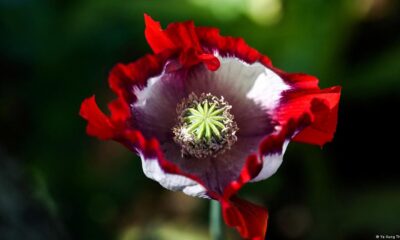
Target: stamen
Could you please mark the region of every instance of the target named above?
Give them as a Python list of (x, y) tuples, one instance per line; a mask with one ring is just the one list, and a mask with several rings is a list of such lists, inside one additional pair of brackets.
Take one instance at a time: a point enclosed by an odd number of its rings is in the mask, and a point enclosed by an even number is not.
[(223, 97), (218, 98), (208, 93), (207, 94), (203, 93), (198, 97), (195, 93), (191, 93), (188, 97), (181, 102), (177, 107), (178, 119), (177, 125), (172, 129), (174, 134), (174, 140), (182, 147), (182, 155), (190, 155), (199, 158), (213, 157), (221, 153), (230, 148), (237, 140), (236, 133), (238, 129), (237, 125), (234, 121), (234, 117), (230, 112), (231, 106), (225, 101)]

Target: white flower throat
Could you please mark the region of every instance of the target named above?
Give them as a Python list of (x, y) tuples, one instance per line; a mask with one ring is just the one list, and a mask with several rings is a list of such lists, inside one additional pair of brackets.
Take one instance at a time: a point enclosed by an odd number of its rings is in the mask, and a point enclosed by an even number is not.
[(227, 103), (223, 97), (218, 98), (208, 93), (207, 94), (203, 93), (199, 96), (192, 92), (188, 97), (183, 100), (176, 108), (178, 116), (176, 126), (172, 129), (174, 134), (174, 139), (181, 147), (182, 155), (188, 155), (200, 158), (213, 157), (231, 148), (231, 147), (237, 140), (236, 134), (238, 128), (233, 116), (230, 112), (232, 106)]

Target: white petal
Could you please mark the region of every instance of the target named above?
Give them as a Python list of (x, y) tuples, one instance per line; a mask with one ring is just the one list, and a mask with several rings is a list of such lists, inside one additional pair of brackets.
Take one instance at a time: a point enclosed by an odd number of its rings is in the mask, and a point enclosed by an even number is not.
[(196, 197), (209, 198), (206, 193), (206, 189), (201, 185), (195, 181), (186, 177), (180, 175), (172, 174), (167, 173), (162, 170), (156, 158), (147, 158), (142, 154), (140, 154), (142, 165), (143, 171), (145, 176), (158, 182), (165, 188), (174, 191), (181, 191), (188, 195)]
[(286, 140), (282, 148), (282, 152), (280, 153), (275, 153), (263, 156), (263, 165), (262, 169), (259, 174), (255, 178), (251, 180), (251, 182), (255, 182), (263, 180), (268, 178), (272, 176), (282, 164), (283, 156), (287, 147), (289, 143), (289, 140)]
[(253, 64), (255, 68), (261, 68), (259, 74), (253, 84), (251, 89), (247, 93), (247, 98), (252, 99), (255, 103), (260, 104), (264, 109), (271, 110), (277, 107), (278, 104), (281, 97), (282, 92), (290, 89), (290, 86), (285, 83), (278, 75), (269, 69), (259, 63)]

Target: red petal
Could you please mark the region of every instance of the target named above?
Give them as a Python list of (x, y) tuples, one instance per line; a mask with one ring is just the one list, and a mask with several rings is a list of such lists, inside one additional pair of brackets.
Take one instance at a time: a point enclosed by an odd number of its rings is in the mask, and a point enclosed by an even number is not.
[(195, 31), (195, 26), (193, 22), (194, 21), (185, 21), (187, 22), (173, 23), (169, 24), (165, 32), (168, 36), (168, 37), (175, 45), (176, 46), (181, 48), (182, 49), (191, 49), (195, 51), (195, 52), (199, 52), (202, 51), (201, 44), (200, 46), (199, 40)]
[(311, 111), (314, 117), (314, 120), (312, 124), (304, 129), (298, 134), (297, 134), (293, 140), (295, 141), (313, 144), (322, 146), (323, 144), (332, 140), (336, 127), (337, 121), (338, 105), (329, 110), (328, 104), (321, 99), (314, 99), (311, 103)]
[(242, 38), (223, 37), (219, 34), (219, 30), (215, 28), (203, 27), (196, 27), (196, 32), (201, 44), (207, 48), (209, 47), (211, 54), (213, 50), (217, 50), (221, 56), (233, 56), (237, 57), (246, 62), (250, 64), (258, 61), (266, 65), (266, 66), (270, 66), (271, 62), (267, 57), (262, 55), (258, 51), (253, 48), (249, 47), (246, 43)]
[(203, 53), (203, 49), (199, 41), (195, 28), (194, 23), (190, 21), (179, 23), (173, 23), (168, 25), (167, 29), (163, 30), (159, 22), (154, 21), (149, 15), (145, 14), (145, 25), (146, 23), (145, 35), (148, 42), (155, 54), (159, 54), (165, 51), (170, 51), (173, 56), (173, 52), (177, 52), (179, 56), (179, 60), (182, 65), (183, 66), (188, 68), (201, 62), (205, 63), (209, 70), (214, 71), (219, 68), (219, 62), (218, 58), (211, 54)]
[(99, 109), (95, 101), (95, 96), (86, 99), (82, 102), (79, 115), (88, 121), (88, 124), (86, 130), (88, 135), (94, 136), (100, 138), (98, 139), (107, 140), (113, 138), (115, 134), (115, 129), (109, 118)]
[(284, 95), (282, 104), (278, 110), (278, 118), (281, 125), (285, 125), (288, 120), (293, 119), (298, 119), (305, 114), (309, 114), (310, 118), (311, 124), (301, 131), (294, 139), (296, 141), (319, 145), (321, 146), (332, 139), (336, 128), (337, 118), (338, 104), (340, 97), (340, 87), (334, 87), (322, 90), (295, 90)]
[(149, 15), (145, 14), (144, 15), (146, 28), (145, 31), (145, 36), (148, 43), (154, 52), (155, 53), (157, 54), (167, 49), (172, 49), (176, 48), (175, 44), (170, 40), (168, 36), (162, 29), (160, 23), (153, 20)]
[(228, 201), (225, 200), (221, 201), (223, 215), (225, 222), (228, 226), (235, 227), (242, 237), (246, 239), (257, 240), (264, 240), (267, 228), (268, 214), (267, 209), (253, 204), (244, 200), (235, 197)]
[(225, 221), (228, 226), (235, 227), (243, 238), (256, 240), (260, 240), (264, 239), (266, 231), (268, 214), (266, 209), (246, 201), (240, 199), (234, 196), (242, 186), (258, 175), (262, 167), (262, 162), (256, 155), (252, 155), (247, 158), (247, 160), (238, 179), (230, 183), (225, 189), (222, 198), (219, 200), (222, 206), (223, 216)]
[(204, 62), (209, 70), (212, 71), (216, 71), (220, 66), (220, 61), (214, 55), (210, 54), (202, 54), (197, 57)]
[(121, 95), (126, 101), (131, 102), (135, 101), (137, 97), (133, 96), (132, 88), (135, 87), (140, 89), (146, 86), (148, 79), (156, 75), (160, 74), (166, 61), (167, 56), (159, 55), (147, 55), (131, 63), (127, 64), (117, 64), (111, 71), (109, 75), (109, 85), (112, 90), (119, 96)]
[(174, 42), (177, 47), (181, 49), (180, 56), (180, 61), (183, 66), (189, 67), (200, 62), (204, 62), (209, 70), (214, 71), (218, 69), (220, 64), (218, 58), (213, 55), (214, 54), (203, 53), (203, 49), (200, 43), (196, 30), (194, 23), (191, 21), (180, 23), (173, 23), (169, 25), (165, 31), (168, 35), (170, 39)]
[(237, 180), (230, 183), (224, 190), (223, 197), (226, 199), (228, 199), (238, 192), (239, 189), (245, 184), (258, 175), (262, 167), (262, 162), (257, 156), (253, 154), (248, 157), (240, 175)]
[(286, 73), (282, 73), (279, 75), (294, 87), (298, 89), (319, 89), (318, 84), (319, 81), (318, 80), (315, 76), (307, 75), (309, 74), (297, 73), (290, 74)]
[(129, 106), (122, 98), (117, 98), (108, 104), (108, 107), (111, 113), (111, 118), (114, 123), (123, 123), (128, 119), (129, 119), (131, 114)]

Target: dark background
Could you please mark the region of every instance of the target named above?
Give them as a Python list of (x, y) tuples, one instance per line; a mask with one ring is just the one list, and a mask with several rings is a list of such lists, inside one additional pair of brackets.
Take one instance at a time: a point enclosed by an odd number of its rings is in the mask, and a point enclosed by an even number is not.
[[(148, 13), (165, 26), (171, 22), (193, 19), (198, 25), (219, 27), (223, 35), (241, 36), (252, 46), (271, 58), (275, 66), (290, 72), (305, 72), (319, 77), (321, 88), (340, 84), (343, 88), (336, 139), (322, 148), (294, 143), (290, 144), (283, 164), (277, 174), (265, 181), (247, 185), (241, 192), (241, 196), (269, 207), (270, 215), (267, 239), (376, 239), (376, 235), (400, 235), (400, 181), (399, 154), (400, 66), (400, 3), (395, 0), (252, 0), (245, 1), (179, 0), (166, 1), (157, 0), (82, 0), (78, 1), (0, 0), (0, 239), (9, 240), (74, 239), (88, 239), (147, 240), (151, 239), (198, 240), (208, 239), (208, 201), (185, 196), (181, 193), (169, 192), (143, 175), (139, 159), (133, 154), (114, 142), (103, 142), (85, 135), (85, 123), (78, 115), (81, 100), (95, 93), (102, 107), (114, 97), (107, 85), (107, 74), (115, 63), (132, 61), (151, 51), (144, 38), (143, 12)], [(235, 231), (228, 230), (228, 239), (239, 239)]]

